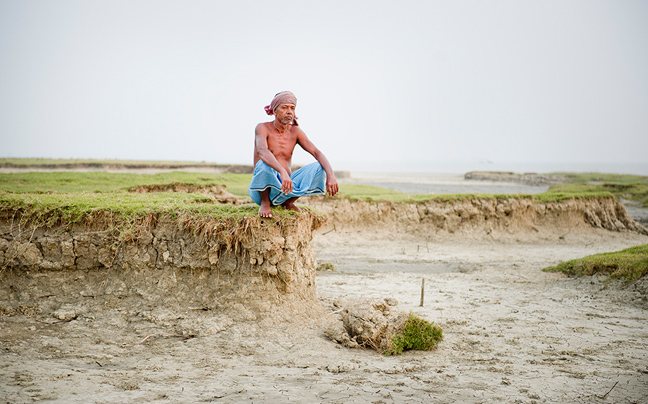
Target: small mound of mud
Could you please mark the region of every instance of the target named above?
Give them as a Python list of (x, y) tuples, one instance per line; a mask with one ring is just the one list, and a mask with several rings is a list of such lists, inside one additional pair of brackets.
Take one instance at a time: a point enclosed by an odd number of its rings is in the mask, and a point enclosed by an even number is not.
[(391, 348), (392, 338), (402, 330), (409, 317), (408, 313), (398, 312), (392, 308), (399, 303), (394, 299), (387, 298), (383, 300), (373, 300), (358, 302), (344, 302), (336, 301), (332, 304), (337, 308), (339, 321), (333, 323), (326, 329), (325, 333), (328, 338), (350, 348), (370, 348), (382, 353)]
[(167, 192), (192, 193), (201, 193), (209, 196), (220, 203), (239, 205), (240, 201), (239, 198), (232, 194), (226, 191), (225, 185), (221, 185), (199, 186), (194, 184), (180, 183), (173, 183), (169, 184), (141, 185), (128, 189), (129, 192), (138, 193)]

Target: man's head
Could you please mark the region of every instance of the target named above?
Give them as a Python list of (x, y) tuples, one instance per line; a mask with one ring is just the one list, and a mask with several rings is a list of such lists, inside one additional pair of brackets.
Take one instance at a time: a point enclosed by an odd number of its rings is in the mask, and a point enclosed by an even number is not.
[(279, 121), (285, 124), (289, 124), (298, 125), (296, 119), (295, 110), (297, 101), (295, 95), (289, 91), (284, 91), (275, 95), (270, 105), (269, 105), (264, 108), (268, 115), (276, 115)]

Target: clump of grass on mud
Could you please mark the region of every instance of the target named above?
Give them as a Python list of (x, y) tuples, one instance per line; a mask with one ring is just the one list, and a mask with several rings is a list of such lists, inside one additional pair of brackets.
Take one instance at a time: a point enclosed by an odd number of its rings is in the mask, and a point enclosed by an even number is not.
[(544, 271), (553, 272), (562, 272), (570, 276), (589, 276), (597, 274), (607, 274), (609, 279), (622, 279), (628, 282), (636, 280), (644, 276), (648, 273), (648, 243), (616, 252), (605, 253), (593, 255), (582, 258), (564, 262), (552, 267), (545, 268)]
[(316, 268), (317, 271), (335, 271), (335, 268), (333, 264), (329, 262), (321, 262), (323, 263), (319, 263)]
[(410, 313), (409, 319), (405, 323), (401, 332), (392, 337), (391, 348), (382, 353), (387, 356), (402, 354), (406, 350), (419, 350), (428, 351), (434, 348), (443, 340), (442, 329), (435, 325)]

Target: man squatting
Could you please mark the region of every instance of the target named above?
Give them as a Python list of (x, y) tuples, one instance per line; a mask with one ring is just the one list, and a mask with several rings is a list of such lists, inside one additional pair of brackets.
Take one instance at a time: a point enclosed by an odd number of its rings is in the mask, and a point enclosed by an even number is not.
[[(333, 197), (338, 191), (338, 184), (332, 169), (326, 157), (308, 138), (298, 125), (295, 113), (297, 100), (294, 94), (288, 90), (277, 94), (269, 105), (265, 107), (266, 114), (275, 116), (274, 121), (257, 124), (255, 131), (254, 162), (255, 168), (249, 191), (250, 197), (260, 206), (258, 214), (262, 217), (272, 217), (271, 207), (280, 205), (285, 208), (300, 212), (300, 208), (295, 205), (295, 201), (301, 196), (310, 195), (320, 195), (326, 192)], [(318, 161), (301, 168), (292, 174), (291, 170), (291, 162), (294, 148), (298, 144)]]

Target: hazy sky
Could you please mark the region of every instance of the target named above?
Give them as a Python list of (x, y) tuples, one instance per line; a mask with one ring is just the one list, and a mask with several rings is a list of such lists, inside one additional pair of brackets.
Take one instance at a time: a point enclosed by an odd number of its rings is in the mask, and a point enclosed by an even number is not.
[[(0, 0), (0, 157), (104, 158), (208, 161), (222, 163), (252, 164), (253, 130), (258, 122), (269, 120), (263, 109), (278, 91), (291, 90), (298, 96), (297, 114), (304, 131), (338, 169), (379, 168), (423, 169), (453, 162), (466, 162), (478, 169), (510, 163), (648, 163), (648, 0), (484, 1), (314, 1)], [(296, 154), (296, 163), (308, 162), (311, 156)]]

